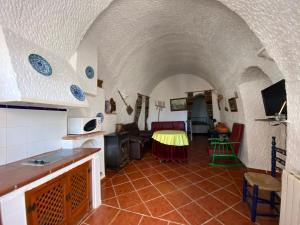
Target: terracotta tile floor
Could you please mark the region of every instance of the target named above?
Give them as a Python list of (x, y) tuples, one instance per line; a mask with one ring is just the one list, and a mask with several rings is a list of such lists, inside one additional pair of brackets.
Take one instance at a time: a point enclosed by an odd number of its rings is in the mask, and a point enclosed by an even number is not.
[[(242, 178), (245, 168), (231, 168), (231, 169), (212, 167), (208, 167), (208, 156), (206, 152), (207, 140), (205, 137), (196, 137), (192, 143), (189, 153), (189, 161), (184, 163), (174, 162), (161, 163), (152, 156), (150, 152), (145, 155), (142, 160), (133, 161), (120, 171), (107, 171), (107, 177), (101, 181), (102, 185), (102, 195), (103, 205), (92, 212), (82, 224), (87, 225), (103, 225), (108, 224), (125, 225), (170, 225), (187, 224), (198, 225), (202, 224), (211, 225), (223, 224), (234, 225), (252, 224), (249, 218), (249, 211), (248, 206), (241, 201)], [(258, 218), (257, 224), (266, 225), (273, 225), (278, 224), (278, 219), (262, 218)]]

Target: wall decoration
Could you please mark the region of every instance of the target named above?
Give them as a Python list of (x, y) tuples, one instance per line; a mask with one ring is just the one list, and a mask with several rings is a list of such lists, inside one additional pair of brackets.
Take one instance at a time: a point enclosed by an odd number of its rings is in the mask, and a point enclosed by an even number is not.
[(89, 79), (93, 79), (94, 77), (94, 70), (91, 66), (87, 66), (85, 70), (86, 75)]
[(78, 86), (73, 84), (73, 85), (70, 86), (70, 90), (74, 97), (80, 101), (84, 101), (85, 99), (85, 95), (81, 88)]
[(103, 80), (99, 80), (98, 78), (97, 83), (97, 87), (102, 88), (103, 84)]
[(30, 54), (28, 57), (29, 62), (36, 71), (45, 76), (51, 76), (52, 74), (52, 68), (50, 64), (41, 56), (36, 54)]
[(231, 98), (229, 99), (228, 100), (228, 101), (231, 113), (232, 112), (237, 112), (238, 111), (237, 107), (236, 98)]
[(155, 106), (157, 111), (158, 109), (158, 120), (157, 120), (159, 123), (160, 113), (165, 107), (165, 102), (163, 101), (155, 101)]
[(101, 113), (97, 113), (96, 117), (99, 118), (99, 122), (102, 123), (103, 123), (104, 119), (104, 117), (103, 113), (99, 112)]
[(105, 113), (109, 114), (111, 109), (110, 101), (109, 100), (105, 100)]
[(103, 131), (103, 126), (104, 128), (103, 124), (104, 120), (104, 116), (103, 113), (99, 112), (101, 113), (97, 113), (96, 118), (97, 116), (97, 122), (101, 131)]
[(227, 111), (228, 111), (227, 103), (227, 99), (225, 97), (224, 102), (224, 110)]
[[(192, 108), (194, 100), (194, 92), (187, 92), (187, 120), (191, 122), (192, 116)], [(188, 129), (189, 135), (190, 133), (190, 129)], [(191, 138), (191, 135), (190, 136)]]
[(116, 112), (116, 103), (113, 99), (112, 97), (110, 100), (110, 104), (111, 108), (110, 109), (110, 113)]
[(125, 100), (125, 98), (122, 93), (118, 90), (118, 92), (122, 100), (126, 106), (126, 110), (129, 116), (130, 115), (131, 115), (133, 111), (133, 108), (128, 104), (127, 103)]
[(170, 105), (171, 111), (180, 111), (187, 110), (187, 99), (185, 98), (178, 98), (174, 99), (170, 99)]
[(218, 107), (220, 111), (221, 109), (220, 102), (222, 101), (223, 97), (223, 95), (218, 95), (217, 101), (218, 103)]
[(145, 96), (145, 122), (144, 120), (145, 124), (145, 128), (144, 130), (148, 131), (148, 123), (147, 123), (149, 115), (149, 101), (150, 97), (149, 96)]
[(137, 95), (138, 95), (135, 105), (134, 120), (134, 122), (138, 124), (138, 122), (140, 115), (142, 107), (143, 101), (143, 95), (142, 95), (138, 93)]

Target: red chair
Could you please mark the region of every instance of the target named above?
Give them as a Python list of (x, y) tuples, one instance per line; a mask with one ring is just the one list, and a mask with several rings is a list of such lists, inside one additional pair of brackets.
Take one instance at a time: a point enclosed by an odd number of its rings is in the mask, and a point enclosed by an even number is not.
[[(208, 151), (211, 161), (210, 165), (213, 166), (222, 166), (227, 167), (236, 166), (240, 166), (241, 164), (238, 159), (237, 154), (238, 156), (241, 141), (243, 136), (244, 130), (244, 124), (236, 123), (233, 124), (233, 125), (231, 134), (229, 138), (211, 138), (209, 139), (210, 143), (208, 147)], [(229, 162), (231, 163), (223, 163), (229, 160), (227, 159), (233, 159), (235, 163)]]
[[(162, 144), (154, 140), (152, 142), (152, 152), (154, 156), (161, 160), (176, 160), (183, 161), (187, 160), (188, 154), (188, 147), (186, 146), (173, 146)], [(183, 121), (166, 121), (162, 122), (152, 122), (151, 127), (151, 131), (153, 132), (161, 130), (181, 130), (185, 131), (185, 122)]]

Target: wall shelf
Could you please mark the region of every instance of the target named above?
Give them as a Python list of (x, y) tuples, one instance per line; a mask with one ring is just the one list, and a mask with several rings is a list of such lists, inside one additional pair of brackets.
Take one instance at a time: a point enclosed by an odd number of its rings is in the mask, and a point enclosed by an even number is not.
[(281, 123), (286, 125), (286, 124), (290, 122), (287, 120), (277, 120), (274, 118), (265, 118), (263, 119), (255, 119), (255, 121), (264, 122), (268, 122), (273, 123), (278, 125), (281, 124)]
[(96, 131), (98, 132), (94, 132), (86, 134), (69, 135), (64, 136), (62, 139), (65, 140), (79, 140), (85, 138), (93, 137), (97, 136), (102, 135), (106, 132), (103, 131)]

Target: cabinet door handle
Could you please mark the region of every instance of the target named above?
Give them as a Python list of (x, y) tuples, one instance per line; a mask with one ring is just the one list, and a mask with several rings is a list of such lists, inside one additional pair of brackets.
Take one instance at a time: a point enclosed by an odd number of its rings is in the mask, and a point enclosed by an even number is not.
[(71, 193), (68, 193), (66, 196), (66, 201), (70, 201), (71, 197)]
[(35, 211), (36, 207), (37, 207), (35, 203), (33, 203), (33, 204), (27, 207), (27, 212), (28, 214), (34, 211)]

